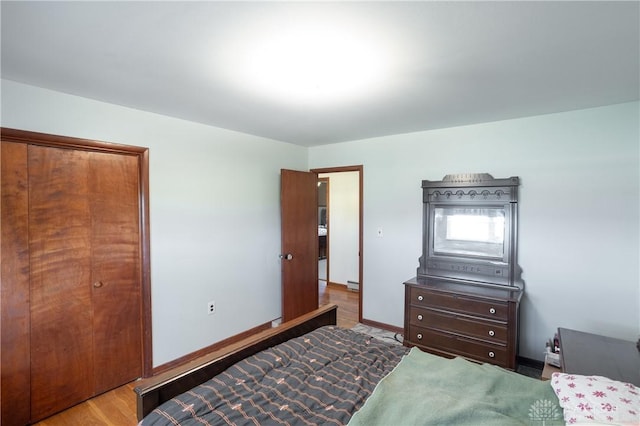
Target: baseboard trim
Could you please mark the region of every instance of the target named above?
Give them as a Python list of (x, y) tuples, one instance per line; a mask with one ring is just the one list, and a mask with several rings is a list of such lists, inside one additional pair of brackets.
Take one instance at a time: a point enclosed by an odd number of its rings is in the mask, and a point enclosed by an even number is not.
[(175, 367), (186, 363), (203, 356), (211, 352), (216, 351), (224, 347), (232, 344), (265, 330), (272, 328), (271, 321), (255, 327), (230, 337), (206, 347), (181, 357), (169, 362), (153, 368), (152, 373), (154, 376)]
[(388, 324), (370, 320), (364, 318), (359, 322), (362, 323), (362, 324), (381, 329), (393, 332), (400, 334), (404, 334), (404, 329), (400, 327), (393, 326)]

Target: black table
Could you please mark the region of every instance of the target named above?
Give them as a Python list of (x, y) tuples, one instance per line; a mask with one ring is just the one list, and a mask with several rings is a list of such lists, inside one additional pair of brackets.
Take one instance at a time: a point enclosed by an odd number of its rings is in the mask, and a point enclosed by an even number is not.
[(558, 334), (560, 339), (562, 372), (573, 374), (604, 376), (614, 380), (630, 383), (640, 387), (640, 352), (634, 342), (563, 328), (558, 328)]

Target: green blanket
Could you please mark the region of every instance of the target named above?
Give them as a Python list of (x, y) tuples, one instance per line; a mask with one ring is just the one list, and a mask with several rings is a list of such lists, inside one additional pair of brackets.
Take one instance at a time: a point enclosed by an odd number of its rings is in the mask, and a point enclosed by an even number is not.
[(425, 353), (414, 347), (403, 359), (393, 371), (382, 380), (360, 410), (351, 418), (349, 425), (371, 426), (376, 425), (510, 425), (563, 425), (562, 412), (550, 383), (517, 374), (489, 364), (476, 364), (461, 358), (448, 359)]

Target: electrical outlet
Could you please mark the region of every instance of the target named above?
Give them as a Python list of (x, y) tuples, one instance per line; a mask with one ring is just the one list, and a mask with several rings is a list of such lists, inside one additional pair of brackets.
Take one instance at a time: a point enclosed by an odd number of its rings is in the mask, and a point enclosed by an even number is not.
[(207, 311), (209, 315), (215, 314), (216, 310), (215, 301), (209, 301), (207, 307), (208, 307), (208, 311)]

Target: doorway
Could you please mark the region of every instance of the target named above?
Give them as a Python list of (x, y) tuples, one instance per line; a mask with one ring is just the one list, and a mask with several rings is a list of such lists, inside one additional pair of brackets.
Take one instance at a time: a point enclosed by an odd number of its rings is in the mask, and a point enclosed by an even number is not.
[[(318, 254), (318, 286), (321, 294), (328, 290), (337, 295), (336, 303), (340, 306), (341, 300), (350, 300), (357, 299), (357, 312), (353, 312), (354, 308), (352, 301), (343, 311), (348, 311), (350, 316), (360, 322), (362, 318), (362, 206), (362, 198), (363, 166), (348, 166), (331, 168), (312, 169), (318, 176)], [(326, 196), (322, 194), (326, 190)]]
[(328, 250), (329, 247), (328, 242), (329, 237), (328, 233), (329, 225), (328, 221), (329, 219), (328, 212), (329, 214), (329, 177), (319, 177), (318, 180), (318, 277), (319, 281), (326, 283), (329, 277)]

